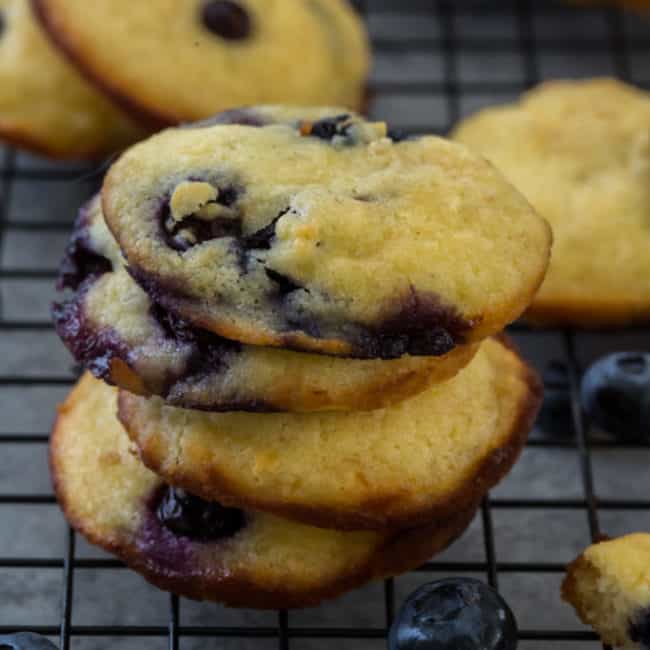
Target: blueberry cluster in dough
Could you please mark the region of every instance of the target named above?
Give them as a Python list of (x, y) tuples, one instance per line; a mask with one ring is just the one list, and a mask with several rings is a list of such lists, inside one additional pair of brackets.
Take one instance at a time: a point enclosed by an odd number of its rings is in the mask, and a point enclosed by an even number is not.
[[(437, 138), (393, 139), (386, 124), (369, 122), (344, 108), (257, 107), (232, 110), (203, 123), (170, 130), (125, 153), (108, 172), (102, 191), (80, 210), (60, 271), (61, 300), (52, 307), (56, 330), (86, 371), (60, 410), (49, 446), (56, 494), (69, 521), (90, 540), (115, 554), (157, 586), (192, 598), (215, 600), (235, 607), (308, 607), (372, 580), (411, 570), (448, 545), (466, 529), (485, 493), (507, 474), (521, 451), (541, 398), (540, 382), (505, 338), (491, 337), (522, 310), (544, 275), (550, 240), (546, 225), (491, 167), (462, 148)], [(495, 256), (474, 279), (498, 287), (496, 304), (488, 304), (476, 289), (460, 292), (466, 270), (448, 257), (457, 236), (475, 253), (488, 246)], [(486, 193), (503, 199), (493, 213), (472, 216)], [(493, 222), (509, 211), (514, 225), (504, 238)], [(499, 256), (520, 256), (508, 266), (500, 271)], [(431, 253), (414, 267), (412, 257), (425, 249)], [(230, 167), (213, 158), (227, 151)], [(351, 232), (364, 233), (357, 242), (346, 237)], [(458, 216), (442, 210), (453, 203)], [(526, 250), (532, 238), (538, 252)]]

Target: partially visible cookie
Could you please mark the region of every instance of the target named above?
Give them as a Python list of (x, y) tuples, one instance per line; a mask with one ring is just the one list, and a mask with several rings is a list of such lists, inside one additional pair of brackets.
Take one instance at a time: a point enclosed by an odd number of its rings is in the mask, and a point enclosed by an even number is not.
[(431, 136), (399, 141), (383, 123), (368, 123), (355, 114), (339, 113), (321, 119), (262, 126), (219, 124), (202, 128), (168, 130), (129, 150), (109, 170), (102, 192), (104, 216), (126, 258), (132, 274), (154, 300), (198, 326), (240, 342), (363, 358), (396, 358), (406, 354), (436, 356), (499, 331), (526, 308), (544, 276), (550, 249), (550, 232), (545, 221), (536, 215), (527, 202), (491, 165), (459, 145)]
[(118, 415), (136, 445), (144, 463), (169, 482), (206, 498), (245, 508), (255, 508), (322, 526), (349, 529), (412, 526), (471, 507), (510, 470), (525, 442), (541, 398), (539, 381), (523, 361), (501, 342), (487, 340), (467, 367), (444, 384), (434, 385), (417, 396), (390, 408), (365, 413), (345, 412), (322, 414), (206, 414), (165, 406), (161, 399), (146, 399), (121, 391)]
[(157, 476), (145, 468), (129, 448), (129, 440), (115, 417), (117, 390), (85, 374), (60, 410), (51, 438), (50, 457), (56, 494), (69, 522), (92, 542), (112, 552), (158, 587), (192, 598), (220, 601), (232, 606), (266, 608), (306, 607), (338, 595), (368, 581), (412, 569), (449, 544), (461, 534), (473, 517), (473, 511), (457, 512), (450, 519), (402, 532), (344, 532), (314, 528), (266, 514), (237, 510), (205, 502), (182, 491), (169, 488)]
[(264, 103), (289, 103), (303, 105), (335, 104), (359, 110), (363, 105), (370, 58), (368, 39), (363, 25), (346, 0), (204, 0), (131, 2), (127, 0), (97, 0), (81, 3), (76, 0), (32, 0), (45, 28), (74, 63), (127, 109), (156, 124), (166, 125), (206, 118), (215, 113), (234, 106)]
[(423, 390), (430, 384), (448, 379), (469, 362), (477, 349), (477, 345), (461, 345), (440, 357), (406, 357), (395, 360), (351, 360), (240, 344), (196, 328), (153, 302), (129, 275), (118, 246), (107, 228), (102, 214), (100, 197), (96, 196), (80, 211), (61, 270), (60, 285), (75, 290), (71, 298), (52, 307), (56, 330), (78, 361), (99, 377), (137, 394), (162, 396), (169, 405), (208, 410), (287, 411), (368, 410), (394, 404)]
[(643, 650), (650, 647), (650, 533), (637, 533), (592, 545), (583, 552), (567, 569), (567, 575), (562, 586), (562, 597), (574, 606), (581, 620), (586, 624), (591, 625), (601, 637), (603, 643), (631, 650)]
[(144, 136), (144, 132), (101, 94), (83, 79), (79, 74), (50, 43), (33, 16), (28, 0), (0, 0), (0, 139), (57, 158), (97, 158), (120, 149)]
[(554, 232), (553, 256), (546, 278), (526, 315), (529, 321), (544, 324), (564, 324), (582, 326), (613, 326), (650, 320), (650, 133), (650, 94), (612, 79), (595, 79), (586, 81), (549, 81), (524, 96), (518, 104), (485, 109), (461, 123), (453, 137), (492, 160), (550, 223)]

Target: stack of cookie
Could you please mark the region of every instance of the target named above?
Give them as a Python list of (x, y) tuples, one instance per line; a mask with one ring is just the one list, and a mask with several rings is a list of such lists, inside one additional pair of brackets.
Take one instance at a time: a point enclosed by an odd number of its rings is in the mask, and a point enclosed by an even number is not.
[(519, 454), (540, 399), (538, 380), (503, 338), (492, 338), (527, 307), (544, 276), (551, 246), (548, 226), (490, 164), (456, 144), (433, 136), (402, 140), (386, 127), (337, 108), (266, 107), (232, 110), (191, 128), (170, 129), (128, 150), (109, 170), (101, 194), (81, 210), (61, 271), (60, 284), (74, 293), (54, 309), (57, 331), (74, 355), (88, 370), (60, 411), (50, 447), (56, 493), (70, 522), (90, 540), (110, 550), (156, 585), (183, 595), (249, 607), (297, 607), (311, 605), (369, 580), (411, 569), (445, 547), (466, 528), (485, 492), (505, 475)]

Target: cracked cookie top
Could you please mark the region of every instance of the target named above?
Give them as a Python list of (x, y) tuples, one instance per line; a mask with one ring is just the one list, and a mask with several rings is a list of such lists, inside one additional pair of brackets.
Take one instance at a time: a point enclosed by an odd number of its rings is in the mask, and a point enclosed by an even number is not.
[(523, 311), (544, 276), (550, 249), (549, 226), (535, 214), (528, 203), (491, 165), (459, 145), (431, 136), (402, 140), (392, 136), (384, 122), (369, 123), (354, 114), (340, 111), (325, 117), (298, 119), (288, 124), (221, 124), (168, 130), (129, 150), (109, 171), (103, 189), (104, 216), (126, 258), (130, 273), (155, 301), (201, 327), (241, 342), (369, 358), (396, 358), (405, 355), (443, 355), (461, 343), (479, 340), (501, 329)]

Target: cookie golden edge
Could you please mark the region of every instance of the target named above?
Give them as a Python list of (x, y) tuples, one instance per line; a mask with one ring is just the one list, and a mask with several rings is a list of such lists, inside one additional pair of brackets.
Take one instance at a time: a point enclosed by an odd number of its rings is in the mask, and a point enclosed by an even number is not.
[[(55, 4), (46, 0), (29, 0), (36, 17), (52, 42), (89, 82), (99, 89), (118, 106), (139, 123), (155, 130), (180, 124), (188, 121), (180, 116), (164, 112), (146, 102), (136, 100), (112, 78), (97, 71), (97, 65), (89, 63), (93, 58), (92, 53), (84, 49), (81, 39), (75, 38), (74, 34), (58, 19)], [(348, 107), (364, 115), (368, 112), (372, 99), (369, 80), (367, 77), (359, 89), (359, 101), (357, 106)], [(367, 67), (370, 68), (370, 59)]]
[(513, 342), (504, 334), (497, 339), (507, 352), (500, 361), (499, 372), (515, 372), (523, 388), (516, 408), (508, 416), (506, 442), (494, 450), (470, 471), (461, 488), (447, 495), (445, 499), (436, 501), (416, 510), (412, 507), (397, 506), (395, 498), (378, 498), (364, 502), (352, 511), (339, 508), (310, 507), (300, 504), (277, 501), (270, 496), (263, 498), (254, 498), (230, 482), (228, 478), (214, 471), (200, 477), (186, 471), (170, 471), (166, 462), (167, 447), (150, 436), (145, 446), (138, 447), (138, 433), (133, 428), (128, 394), (121, 390), (118, 400), (118, 417), (133, 442), (144, 465), (170, 482), (208, 500), (217, 500), (226, 505), (247, 509), (264, 511), (283, 517), (319, 527), (346, 530), (380, 530), (422, 525), (434, 519), (444, 519), (481, 501), (485, 494), (509, 473), (522, 452), (542, 401), (543, 387), (537, 374), (520, 356)]
[(169, 571), (164, 572), (156, 569), (140, 552), (135, 544), (117, 531), (109, 538), (92, 523), (80, 516), (66, 490), (63, 475), (61, 441), (65, 434), (66, 416), (85, 396), (86, 383), (99, 381), (85, 374), (60, 408), (52, 430), (49, 454), (49, 460), (55, 495), (68, 522), (90, 542), (117, 556), (128, 566), (158, 588), (192, 599), (218, 601), (230, 606), (262, 609), (299, 608), (314, 606), (327, 599), (331, 599), (371, 581), (405, 572), (418, 566), (446, 548), (464, 532), (474, 517), (477, 505), (456, 513), (447, 520), (434, 521), (420, 527), (387, 532), (385, 539), (363, 565), (315, 588), (296, 590), (280, 588), (265, 588), (240, 571), (218, 571), (199, 577), (185, 576)]

